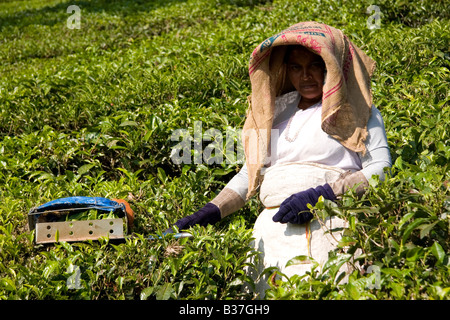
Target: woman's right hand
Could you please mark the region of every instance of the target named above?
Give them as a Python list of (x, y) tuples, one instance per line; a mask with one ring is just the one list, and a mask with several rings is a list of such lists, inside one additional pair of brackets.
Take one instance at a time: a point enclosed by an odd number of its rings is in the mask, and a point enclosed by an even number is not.
[[(206, 205), (199, 210), (193, 214), (180, 219), (174, 224), (178, 227), (178, 230), (188, 229), (192, 226), (197, 224), (203, 226), (210, 224), (214, 224), (221, 220), (221, 213), (219, 208), (215, 205), (211, 203), (207, 203)], [(165, 233), (171, 233), (174, 231), (170, 227)]]

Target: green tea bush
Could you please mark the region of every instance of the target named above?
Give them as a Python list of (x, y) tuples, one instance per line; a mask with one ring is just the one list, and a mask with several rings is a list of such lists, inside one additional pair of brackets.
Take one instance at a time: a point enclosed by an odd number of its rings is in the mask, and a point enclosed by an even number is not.
[[(232, 0), (148, 1), (144, 0), (36, 1), (0, 1), (0, 299), (92, 299), (254, 299), (253, 294), (242, 289), (243, 284), (252, 282), (244, 271), (254, 253), (249, 247), (253, 224), (262, 207), (255, 197), (243, 209), (214, 226), (192, 228), (193, 238), (149, 240), (149, 235), (159, 235), (178, 219), (194, 212), (214, 197), (243, 164), (236, 162), (175, 164), (170, 157), (175, 143), (170, 137), (175, 130), (184, 129), (194, 138), (195, 122), (202, 121), (202, 135), (209, 129), (237, 132), (244, 122), (250, 88), (247, 65), (252, 49), (266, 38), (299, 21), (316, 20), (340, 28), (378, 63), (372, 83), (374, 103), (382, 113), (394, 165), (384, 182), (373, 180), (367, 193), (359, 200), (351, 191), (336, 205), (327, 201), (319, 202), (314, 209), (316, 216), (337, 215), (350, 222), (339, 247), (323, 268), (315, 267), (307, 276), (287, 278), (272, 268), (266, 299), (449, 299), (450, 153), (449, 120), (449, 8), (445, 1), (270, 1)], [(96, 196), (127, 199), (136, 214), (134, 232), (123, 242), (106, 240), (35, 245), (34, 234), (27, 226), (27, 214), (31, 207), (65, 196)], [(68, 28), (68, 5), (78, 5), (81, 14), (80, 29)], [(379, 28), (369, 28), (368, 20), (375, 13), (367, 8), (373, 4), (379, 8)], [(345, 280), (339, 269), (344, 263), (358, 267)], [(292, 263), (298, 263), (303, 257), (293, 257)]]

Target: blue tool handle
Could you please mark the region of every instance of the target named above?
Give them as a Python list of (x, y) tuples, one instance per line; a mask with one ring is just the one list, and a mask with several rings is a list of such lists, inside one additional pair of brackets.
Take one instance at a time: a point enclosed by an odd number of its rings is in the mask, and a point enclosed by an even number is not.
[(189, 232), (173, 233), (168, 233), (164, 232), (162, 236), (149, 236), (148, 239), (151, 240), (163, 239), (165, 237), (172, 237), (176, 239), (182, 238), (193, 237), (192, 234), (188, 233)]

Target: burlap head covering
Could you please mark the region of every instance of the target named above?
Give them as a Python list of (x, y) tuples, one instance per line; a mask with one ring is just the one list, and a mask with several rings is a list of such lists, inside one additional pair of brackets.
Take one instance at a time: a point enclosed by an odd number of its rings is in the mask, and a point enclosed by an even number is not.
[(249, 98), (249, 107), (243, 130), (243, 141), (249, 178), (247, 199), (253, 196), (261, 182), (261, 169), (266, 161), (274, 113), (275, 98), (284, 93), (295, 90), (286, 75), (286, 67), (284, 63), (284, 56), (288, 45), (302, 45), (323, 58), (327, 70), (322, 99), (322, 130), (337, 140), (345, 147), (356, 152), (365, 153), (365, 140), (367, 136), (367, 123), (371, 113), (372, 97), (370, 86), (370, 79), (375, 68), (375, 62), (349, 40), (340, 30), (321, 23), (312, 21), (298, 23), (264, 41), (256, 47), (251, 56), (249, 67), (252, 94)]

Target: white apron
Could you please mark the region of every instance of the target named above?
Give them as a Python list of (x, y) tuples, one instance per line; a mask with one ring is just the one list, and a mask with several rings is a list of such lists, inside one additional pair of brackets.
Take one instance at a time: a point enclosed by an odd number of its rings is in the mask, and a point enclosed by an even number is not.
[(338, 242), (342, 236), (342, 232), (325, 233), (330, 229), (346, 227), (345, 221), (336, 217), (329, 218), (325, 221), (321, 221), (325, 227), (315, 218), (307, 224), (300, 225), (296, 224), (273, 222), (272, 217), (277, 213), (280, 203), (293, 194), (317, 186), (336, 181), (346, 170), (342, 169), (308, 162), (299, 162), (286, 164), (276, 165), (266, 170), (264, 174), (264, 179), (260, 188), (260, 198), (266, 209), (261, 212), (256, 221), (254, 227), (252, 244), (255, 250), (260, 252), (258, 261), (253, 261), (256, 265), (256, 269), (249, 272), (256, 284), (256, 293), (259, 293), (259, 297), (263, 299), (265, 290), (269, 287), (267, 283), (268, 275), (258, 279), (264, 269), (270, 267), (278, 267), (280, 271), (290, 277), (295, 274), (303, 275), (313, 267), (311, 262), (286, 267), (286, 262), (299, 255), (310, 256), (322, 266), (328, 259), (328, 252), (336, 248)]

